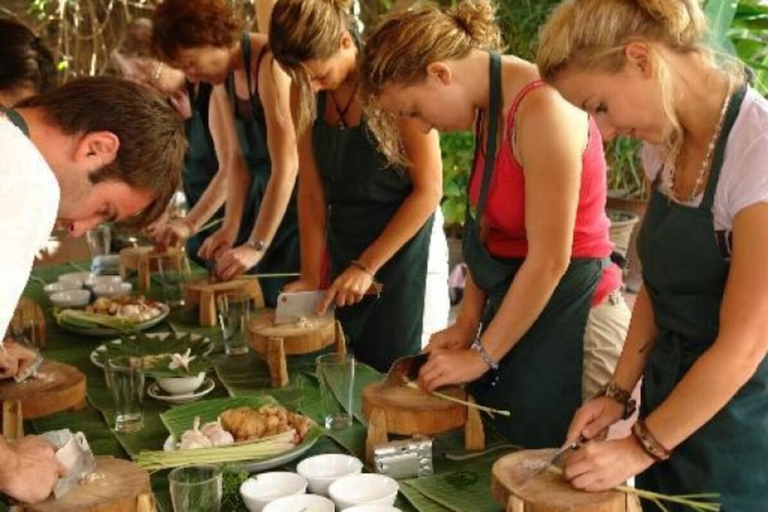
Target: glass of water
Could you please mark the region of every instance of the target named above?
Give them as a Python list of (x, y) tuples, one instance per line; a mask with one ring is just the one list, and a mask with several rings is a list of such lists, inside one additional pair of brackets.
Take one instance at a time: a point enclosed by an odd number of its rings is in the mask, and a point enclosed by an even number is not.
[(191, 269), (188, 257), (185, 252), (180, 254), (169, 257), (163, 257), (158, 259), (158, 267), (161, 286), (161, 292), (162, 300), (167, 303), (170, 307), (179, 307), (185, 305), (186, 286), (191, 277)]
[(143, 400), (145, 377), (140, 359), (119, 356), (108, 360), (105, 366), (105, 373), (107, 385), (111, 392), (113, 398), (115, 410), (115, 431), (123, 433), (131, 433), (142, 429), (144, 423)]
[(217, 311), (225, 349), (227, 355), (239, 355), (248, 353), (249, 349), (248, 336), (248, 322), (252, 313), (255, 309), (254, 301), (251, 296), (241, 293), (223, 293), (216, 296)]
[(92, 259), (94, 259), (99, 256), (104, 256), (110, 254), (111, 244), (111, 235), (110, 226), (102, 224), (86, 231), (86, 237)]
[(316, 372), (320, 387), (324, 418), (325, 429), (339, 429), (348, 427), (352, 425), (352, 420), (355, 372), (355, 359), (351, 354), (345, 354), (332, 353), (318, 356), (316, 360)]
[(220, 512), (222, 496), (222, 473), (220, 468), (212, 465), (196, 465), (176, 468), (169, 473), (170, 491), (174, 512)]

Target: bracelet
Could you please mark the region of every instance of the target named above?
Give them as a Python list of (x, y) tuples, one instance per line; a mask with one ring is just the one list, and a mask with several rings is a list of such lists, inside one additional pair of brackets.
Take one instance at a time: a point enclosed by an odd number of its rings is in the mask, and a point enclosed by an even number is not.
[(638, 419), (638, 421), (632, 426), (632, 434), (646, 452), (654, 459), (658, 462), (664, 461), (670, 458), (671, 455), (671, 451), (666, 449), (655, 437), (648, 429), (643, 420)]
[(366, 273), (371, 277), (372, 281), (372, 285), (376, 292), (377, 299), (379, 299), (381, 295), (383, 288), (383, 284), (377, 280), (374, 273), (363, 263), (358, 260), (350, 260), (350, 266)]
[(475, 338), (470, 348), (478, 353), (483, 361), (487, 364), (489, 368), (495, 372), (498, 372), (499, 368), (499, 364), (495, 361), (485, 349), (480, 339), (483, 325), (481, 321), (475, 334)]
[(631, 392), (628, 391), (620, 387), (615, 381), (611, 381), (607, 386), (596, 395), (596, 397), (604, 396), (615, 401), (624, 407), (624, 411), (622, 415), (622, 420), (627, 420), (633, 415), (637, 408), (636, 400), (631, 398)]

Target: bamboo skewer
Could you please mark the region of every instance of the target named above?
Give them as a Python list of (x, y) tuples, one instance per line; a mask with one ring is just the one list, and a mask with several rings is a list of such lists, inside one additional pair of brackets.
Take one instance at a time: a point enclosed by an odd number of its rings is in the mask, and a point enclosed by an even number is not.
[[(491, 416), (496, 414), (508, 417), (512, 416), (511, 415), (510, 411), (496, 409), (459, 399), (452, 396), (435, 391), (430, 393), (431, 395), (444, 400), (456, 403), (485, 412)], [(415, 382), (408, 380), (404, 377), (405, 382), (407, 387), (414, 389), (420, 389)]]

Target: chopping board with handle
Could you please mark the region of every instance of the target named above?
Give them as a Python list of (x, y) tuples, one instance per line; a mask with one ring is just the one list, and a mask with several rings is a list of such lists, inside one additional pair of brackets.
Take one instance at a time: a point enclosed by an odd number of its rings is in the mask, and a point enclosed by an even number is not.
[(492, 471), (492, 490), (497, 502), (509, 512), (642, 512), (637, 498), (618, 491), (591, 493), (575, 490), (558, 472), (548, 471), (541, 471), (541, 467), (548, 465), (557, 450), (553, 449), (543, 450), (523, 450), (504, 456), (495, 462)]
[(23, 505), (22, 510), (28, 512), (154, 512), (156, 509), (151, 496), (150, 480), (148, 472), (129, 461), (110, 457), (96, 457), (96, 478), (92, 482), (82, 484), (57, 500), (52, 497), (42, 503), (34, 505)]

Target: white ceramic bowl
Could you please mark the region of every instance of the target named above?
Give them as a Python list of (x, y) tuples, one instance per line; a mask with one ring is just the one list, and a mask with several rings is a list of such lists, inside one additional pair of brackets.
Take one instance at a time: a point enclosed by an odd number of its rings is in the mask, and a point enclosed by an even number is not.
[(333, 502), (327, 498), (320, 496), (308, 494), (297, 495), (280, 498), (268, 504), (263, 508), (263, 512), (335, 512), (335, 507)]
[(62, 282), (58, 282), (45, 285), (43, 289), (46, 294), (50, 297), (52, 294), (64, 291), (81, 289), (82, 287), (80, 284), (74, 281), (66, 281)]
[(54, 306), (60, 308), (80, 307), (88, 304), (91, 295), (90, 291), (82, 289), (75, 289), (73, 290), (67, 290), (51, 294), (49, 298)]
[(329, 486), (335, 481), (342, 477), (361, 473), (363, 465), (361, 461), (355, 457), (341, 454), (323, 454), (307, 458), (300, 462), (297, 467), (297, 473), (304, 477), (308, 482), (310, 492), (321, 495), (327, 495)]
[(254, 476), (246, 480), (240, 487), (240, 493), (246, 506), (250, 512), (262, 512), (263, 508), (269, 503), (278, 499), (288, 496), (305, 494), (308, 483), (305, 478), (295, 473), (289, 472), (269, 472)]
[(130, 283), (120, 282), (118, 283), (102, 283), (93, 285), (92, 290), (97, 297), (103, 297), (112, 298), (130, 293), (132, 289), (132, 285)]
[(385, 475), (368, 473), (348, 476), (338, 479), (329, 486), (329, 494), (339, 510), (345, 510), (354, 506), (366, 504), (373, 505), (393, 505), (396, 499), (399, 488), (397, 481), (390, 477)]
[(82, 287), (84, 283), (87, 279), (91, 277), (91, 273), (83, 271), (84, 272), (75, 272), (71, 273), (63, 274), (58, 277), (58, 281), (61, 282), (78, 283), (78, 287)]
[(171, 377), (157, 378), (156, 380), (158, 385), (165, 391), (171, 394), (186, 394), (191, 393), (196, 390), (202, 385), (205, 378), (205, 372), (200, 372), (197, 376), (185, 377)]
[(344, 512), (402, 512), (401, 509), (389, 505), (368, 504), (364, 505), (360, 505), (349, 508)]
[(100, 276), (90, 276), (84, 281), (84, 285), (91, 288), (95, 286), (104, 285), (114, 284), (118, 284), (123, 282), (121, 276), (113, 275), (104, 275)]

